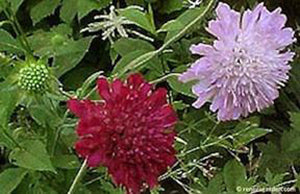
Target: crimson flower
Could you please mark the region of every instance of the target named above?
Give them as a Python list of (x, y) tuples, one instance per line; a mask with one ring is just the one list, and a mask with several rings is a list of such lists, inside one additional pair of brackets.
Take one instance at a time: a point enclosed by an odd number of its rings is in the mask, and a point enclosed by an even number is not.
[(100, 165), (106, 166), (116, 185), (121, 186), (125, 186), (127, 193), (134, 194), (138, 194), (147, 186), (153, 188), (158, 182), (158, 176), (165, 172), (168, 166), (172, 165), (175, 161), (175, 150), (173, 146), (175, 137), (174, 126), (177, 120), (176, 113), (167, 102), (166, 98), (167, 92), (165, 88), (160, 88), (154, 91), (151, 84), (147, 83), (140, 74), (132, 74), (124, 83), (116, 78), (110, 85), (105, 77), (100, 77), (97, 82), (98, 91), (103, 101), (78, 100), (72, 99), (68, 101), (68, 107), (80, 119), (76, 130), (79, 138), (75, 146), (77, 153), (88, 161), (88, 166), (93, 167)]

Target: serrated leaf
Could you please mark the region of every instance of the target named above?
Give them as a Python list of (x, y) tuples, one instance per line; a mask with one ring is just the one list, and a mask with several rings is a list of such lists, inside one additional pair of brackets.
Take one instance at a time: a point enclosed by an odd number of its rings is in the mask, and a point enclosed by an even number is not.
[(32, 8), (31, 7), (30, 14), (32, 19), (34, 24), (35, 24), (44, 18), (52, 14), (56, 8), (60, 3), (60, 0), (43, 0), (38, 3)]
[(80, 19), (85, 16), (91, 11), (96, 9), (99, 10), (107, 6), (108, 6), (111, 1), (112, 0), (103, 0), (99, 1), (95, 0), (63, 0), (63, 4), (60, 12), (60, 16), (64, 22), (71, 23), (77, 13)]
[(213, 179), (209, 181), (208, 187), (204, 189), (203, 194), (207, 194), (220, 193), (225, 189), (223, 178), (221, 174), (217, 174)]
[(223, 172), (224, 181), (227, 189), (227, 191), (236, 192), (237, 187), (239, 186), (243, 186), (247, 185), (247, 179), (245, 167), (242, 164), (235, 160), (230, 160), (232, 161), (227, 162), (224, 167)]
[(20, 183), (27, 173), (28, 172), (24, 169), (18, 168), (11, 168), (4, 170), (0, 175), (0, 187), (1, 185), (0, 192), (2, 194), (10, 194)]
[(147, 14), (146, 14), (135, 6), (130, 6), (126, 8), (118, 10), (119, 14), (124, 17), (133, 22), (138, 26), (153, 34), (155, 34), (155, 27), (149, 19), (148, 20)]
[(20, 144), (22, 148), (16, 147), (10, 154), (10, 160), (16, 165), (25, 168), (40, 171), (50, 171), (55, 172), (55, 170), (52, 165), (50, 158), (46, 150), (46, 147), (41, 141), (37, 140), (23, 140)]
[(268, 186), (273, 187), (271, 186), (276, 186), (277, 184), (281, 183), (286, 175), (286, 173), (278, 174), (273, 175), (271, 171), (268, 168), (265, 176), (265, 179), (268, 185)]
[(12, 37), (8, 32), (2, 29), (0, 29), (0, 51), (4, 51), (12, 53), (24, 53), (24, 51), (23, 49), (17, 40)]
[(273, 143), (269, 141), (267, 145), (263, 144), (258, 144), (259, 150), (263, 153), (262, 157), (260, 161), (260, 165), (259, 167), (261, 172), (264, 173), (266, 173), (264, 171), (268, 168), (274, 173), (282, 173), (286, 171), (291, 161), (291, 159), (286, 153), (281, 151), (280, 148)]

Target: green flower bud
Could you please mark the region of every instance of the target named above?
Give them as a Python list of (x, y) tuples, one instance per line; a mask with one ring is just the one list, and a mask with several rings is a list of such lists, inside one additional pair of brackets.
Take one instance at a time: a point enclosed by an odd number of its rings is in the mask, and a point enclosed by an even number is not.
[(32, 63), (22, 68), (19, 72), (19, 78), (18, 85), (24, 90), (36, 93), (44, 93), (46, 90), (48, 86), (47, 81), (48, 83), (49, 75), (49, 71), (46, 66), (47, 65), (36, 63), (38, 64), (34, 64)]

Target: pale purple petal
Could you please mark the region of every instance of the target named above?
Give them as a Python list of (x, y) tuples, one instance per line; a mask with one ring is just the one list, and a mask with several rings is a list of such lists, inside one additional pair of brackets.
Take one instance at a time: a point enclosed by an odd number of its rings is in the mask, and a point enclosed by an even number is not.
[(255, 111), (260, 111), (273, 104), (275, 99), (279, 96), (279, 88), (284, 86), (289, 77), (288, 74), (291, 67), (289, 64), (292, 60), (295, 54), (285, 48), (295, 42), (294, 31), (290, 28), (284, 28), (287, 19), (285, 15), (281, 13), (281, 9), (279, 8), (271, 12), (261, 3), (255, 7), (254, 11), (248, 10), (241, 14), (231, 9), (227, 4), (219, 3), (216, 10), (217, 18), (209, 22), (207, 30), (218, 39), (214, 41), (212, 46), (205, 44), (192, 45), (190, 49), (193, 54), (197, 54), (202, 56), (184, 73), (178, 78), (182, 81), (197, 80), (198, 82), (192, 88), (193, 93), (198, 97), (197, 101), (192, 105), (196, 108), (200, 108), (207, 102), (211, 102), (210, 110), (217, 113), (217, 118), (222, 121), (239, 119), (241, 116), (245, 117)]

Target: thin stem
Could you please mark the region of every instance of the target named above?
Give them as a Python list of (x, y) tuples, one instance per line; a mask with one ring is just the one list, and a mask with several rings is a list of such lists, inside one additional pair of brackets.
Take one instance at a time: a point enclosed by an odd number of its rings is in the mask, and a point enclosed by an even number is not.
[(167, 74), (162, 77), (157, 79), (150, 82), (151, 84), (155, 84), (165, 80), (170, 77), (174, 76), (178, 76), (181, 74), (179, 73), (170, 73), (168, 74)]
[(21, 149), (23, 149), (19, 143), (6, 131), (6, 128), (1, 128), (2, 130), (0, 132), (3, 132), (4, 135), (17, 147)]
[(97, 90), (97, 86), (96, 86), (83, 98), (88, 98), (89, 97)]
[(217, 122), (214, 126), (212, 130), (210, 132), (206, 139), (203, 141), (202, 145), (203, 145), (209, 140), (210, 140), (211, 137), (216, 129), (220, 122), (218, 120)]
[(12, 12), (10, 8), (9, 7), (8, 11), (6, 7), (3, 11), (5, 15), (11, 23), (11, 25), (14, 31), (19, 38), (20, 36), (20, 39), (18, 39), (21, 45), (27, 53), (31, 56), (33, 56), (33, 54), (30, 47), (25, 35), (25, 34), (22, 29), (22, 28), (19, 23), (16, 17)]
[(75, 191), (77, 185), (83, 176), (87, 167), (87, 158), (83, 163), (74, 180), (67, 194), (73, 194)]
[(15, 15), (13, 13), (13, 16), (12, 16), (15, 23), (16, 27), (19, 31), (21, 35), (21, 37), (23, 41), (27, 51), (30, 55), (33, 55), (32, 52), (30, 45), (22, 28)]
[[(58, 140), (59, 140), (61, 133), (61, 132), (63, 128), (62, 124), (61, 126), (59, 126), (56, 132), (55, 137), (52, 148), (51, 155), (52, 156), (54, 155)], [(62, 121), (62, 123), (63, 125), (68, 115), (69, 111), (70, 110), (66, 110), (65, 114), (64, 115)]]

